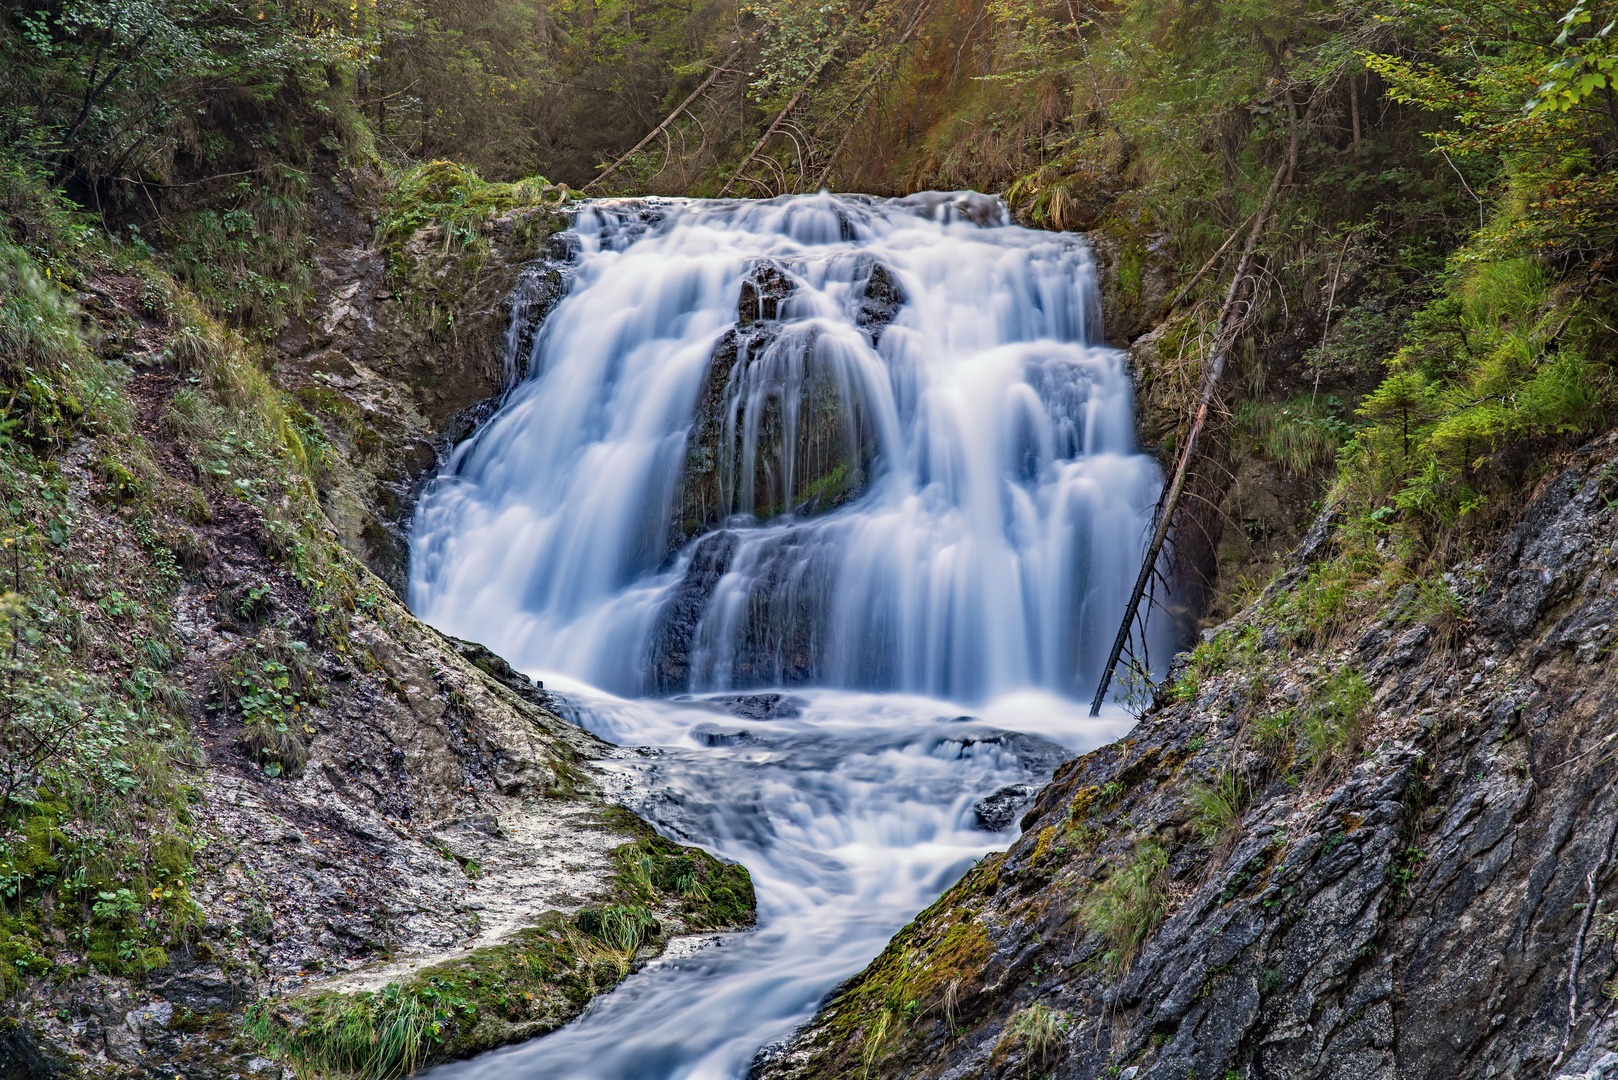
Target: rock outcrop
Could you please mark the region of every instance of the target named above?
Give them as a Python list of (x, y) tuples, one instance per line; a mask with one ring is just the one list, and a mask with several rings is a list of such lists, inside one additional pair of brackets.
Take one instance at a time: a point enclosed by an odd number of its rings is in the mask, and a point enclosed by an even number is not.
[(272, 378), (316, 419), (331, 446), (320, 500), (342, 543), (403, 597), (409, 559), (406, 531), (422, 484), (435, 473), (445, 453), (492, 413), (505, 389), (525, 375), (535, 333), (566, 288), (568, 252), (555, 237), (569, 223), (562, 212), (541, 206), (506, 211), (486, 219), (474, 246), (434, 225), (422, 228), (393, 250), (374, 244), (376, 179), (363, 171), (330, 177), (319, 204), (320, 243), (314, 253), (317, 280), (307, 317), (289, 317), (276, 343)]
[[(808, 1027), (755, 1062), (754, 1077), (1212, 1077), (1361, 1078), (1604, 1077), (1618, 1068), (1618, 1016), (1615, 1011), (1618, 797), (1612, 655), (1618, 635), (1618, 434), (1585, 447), (1541, 492), (1491, 556), (1456, 567), (1443, 583), (1407, 584), (1359, 618), (1327, 626), (1307, 604), (1311, 568), (1297, 564), (1255, 605), (1179, 661), (1172, 699), (1151, 710), (1124, 739), (1064, 765), (1024, 818), (1021, 840), (978, 866), (895, 938), (883, 955), (836, 993)], [(1309, 560), (1327, 555), (1328, 518), (1301, 547)]]
[[(846, 355), (820, 341), (812, 328), (782, 326), (795, 287), (789, 269), (766, 263), (755, 268), (739, 293), (737, 325), (720, 338), (710, 359), (694, 413), (686, 459), (671, 518), (668, 547), (671, 553), (737, 514), (764, 521), (789, 513), (801, 518), (823, 514), (859, 497), (868, 487), (878, 451), (877, 437)], [(856, 322), (874, 345), (905, 301), (894, 272), (873, 260), (856, 270)]]

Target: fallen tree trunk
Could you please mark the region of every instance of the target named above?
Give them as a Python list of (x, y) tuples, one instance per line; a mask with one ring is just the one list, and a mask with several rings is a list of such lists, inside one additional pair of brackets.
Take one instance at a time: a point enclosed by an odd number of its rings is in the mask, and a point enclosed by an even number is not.
[(742, 175), (797, 105), (830, 61), (831, 53), (802, 85), (761, 136), (718, 194), (718, 198), (723, 198)]
[[(816, 190), (822, 188), (856, 128), (854, 121), (861, 114), (855, 113), (845, 128), (843, 136), (829, 157), (814, 186)], [(871, 75), (843, 111), (856, 108), (881, 77), (890, 71), (893, 65), (890, 60)], [(901, 49), (920, 27), (930, 9), (932, 0), (925, 0), (918, 10), (909, 27), (895, 45), (895, 49)]]
[(1224, 368), (1226, 352), (1237, 330), (1247, 322), (1250, 310), (1234, 318), (1252, 257), (1277, 198), (1295, 169), (1299, 139), (1298, 125), (1295, 121), (1286, 160), (1278, 166), (1265, 197), (1253, 219), (1253, 226), (1239, 259), (1216, 324), (1212, 361), (1206, 369), (1191, 426), (1176, 468), (1159, 500), (1157, 526), (1146, 552), (1090, 710), (1090, 716), (1098, 715), (1122, 652), (1128, 645), (1139, 608), (1156, 568), (1156, 563), (1173, 524), (1177, 506)]
[(641, 150), (669, 127), (678, 117), (728, 69), (728, 65), (739, 55), (739, 49), (718, 64), (705, 80), (672, 112), (655, 128), (638, 143), (583, 186), (580, 191), (587, 191), (617, 170), (635, 154)]

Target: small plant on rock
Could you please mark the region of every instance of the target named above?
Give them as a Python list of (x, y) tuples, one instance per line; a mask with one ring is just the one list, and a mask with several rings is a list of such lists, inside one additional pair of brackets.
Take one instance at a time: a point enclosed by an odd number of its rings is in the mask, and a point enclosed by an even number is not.
[(1012, 1016), (998, 1047), (1026, 1047), (1028, 1069), (1031, 1074), (1036, 1063), (1044, 1065), (1059, 1049), (1071, 1025), (1071, 1016), (1040, 1002), (1034, 1002)]
[(1327, 772), (1342, 754), (1357, 748), (1363, 736), (1370, 699), (1370, 690), (1362, 675), (1352, 667), (1345, 666), (1336, 671), (1314, 689), (1309, 707), (1301, 713), (1302, 743), (1316, 771)]
[(260, 644), (236, 654), (221, 674), (216, 692), (221, 701), (212, 708), (223, 709), (233, 705), (239, 710), (244, 729), (240, 740), (245, 754), (270, 777), (298, 774), (308, 760), (307, 737), (315, 731), (307, 722), (307, 708), (318, 700), (318, 690), (311, 673), (302, 661), (307, 648), (300, 642), (291, 642), (284, 647)]
[(580, 930), (618, 952), (632, 954), (642, 945), (660, 932), (660, 924), (647, 908), (634, 904), (609, 904), (602, 907), (581, 909), (576, 918)]
[(1146, 938), (1166, 915), (1168, 852), (1156, 842), (1147, 840), (1138, 845), (1130, 861), (1097, 887), (1079, 915), (1090, 931), (1101, 934), (1111, 947), (1103, 956), (1104, 964), (1120, 973), (1127, 970)]
[(1210, 783), (1194, 785), (1189, 794), (1193, 823), (1200, 836), (1209, 843), (1220, 842), (1239, 834), (1241, 827), (1241, 816), (1250, 795), (1248, 787), (1241, 775), (1233, 770), (1223, 770)]

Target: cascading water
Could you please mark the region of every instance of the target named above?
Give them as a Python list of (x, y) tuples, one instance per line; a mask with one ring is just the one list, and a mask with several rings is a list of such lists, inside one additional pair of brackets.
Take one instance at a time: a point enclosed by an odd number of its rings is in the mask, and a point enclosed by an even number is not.
[[(996, 202), (970, 193), (887, 200), (821, 194), (757, 202), (589, 203), (576, 213), (570, 289), (531, 339), (525, 379), (422, 497), (413, 535), (411, 601), (417, 613), (449, 632), (481, 641), (568, 692), (582, 723), (613, 741), (666, 748), (650, 765), (623, 763), (629, 800), (666, 830), (748, 865), (760, 893), (760, 930), (641, 973), (564, 1032), (456, 1068), (479, 1077), (726, 1077), (740, 1075), (757, 1047), (784, 1034), (976, 858), (1009, 840), (1013, 813), (984, 808), (985, 795), (1014, 805), (1063, 758), (1122, 731), (1120, 710), (1090, 721), (1072, 698), (1091, 691), (1132, 583), (1161, 474), (1134, 446), (1129, 376), (1120, 353), (1099, 345), (1099, 301), (1091, 255), (1078, 237), (1013, 228)], [(791, 697), (737, 695), (762, 687), (790, 688)]]

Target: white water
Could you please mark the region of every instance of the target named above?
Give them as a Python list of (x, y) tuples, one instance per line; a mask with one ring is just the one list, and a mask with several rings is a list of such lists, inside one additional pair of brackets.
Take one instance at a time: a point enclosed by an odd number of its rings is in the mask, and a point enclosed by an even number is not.
[[(1128, 726), (1118, 709), (1092, 722), (1077, 701), (1092, 688), (1137, 568), (1159, 471), (1134, 449), (1129, 379), (1119, 352), (1099, 346), (1099, 304), (1090, 254), (1077, 237), (1012, 228), (983, 196), (933, 196), (898, 202), (816, 195), (753, 203), (660, 202), (648, 222), (645, 204), (593, 204), (579, 212), (573, 286), (535, 337), (528, 377), (422, 498), (413, 539), (411, 605), (445, 631), (483, 642), (570, 696), (584, 725), (618, 743), (667, 748), (626, 770), (632, 804), (670, 833), (746, 864), (759, 890), (759, 930), (643, 971), (561, 1033), (441, 1071), (471, 1079), (741, 1077), (758, 1047), (783, 1036), (979, 856), (1015, 837), (977, 830), (974, 803), (1007, 785), (1043, 782), (1060, 757), (1092, 748)], [(743, 281), (765, 260), (794, 282), (769, 335), (742, 356), (725, 392), (727, 442), (740, 456), (716, 463), (726, 511), (753, 511), (755, 453), (761, 440), (789, 463), (798, 446), (870, 462), (864, 492), (828, 513), (761, 521), (737, 512), (715, 533), (670, 551), (667, 538), (699, 395), (715, 344), (735, 322)], [(791, 683), (798, 716), (740, 720), (702, 693)], [(858, 313), (873, 259), (896, 278), (906, 299), (874, 347)], [(838, 414), (829, 446), (797, 440), (793, 424), (811, 424), (815, 388), (831, 386)], [(785, 507), (803, 499), (790, 463), (771, 479)], [(667, 669), (670, 619), (685, 627), (680, 664)], [(670, 686), (699, 694), (680, 702), (639, 697)], [(778, 430), (760, 421), (771, 394), (780, 405)]]

